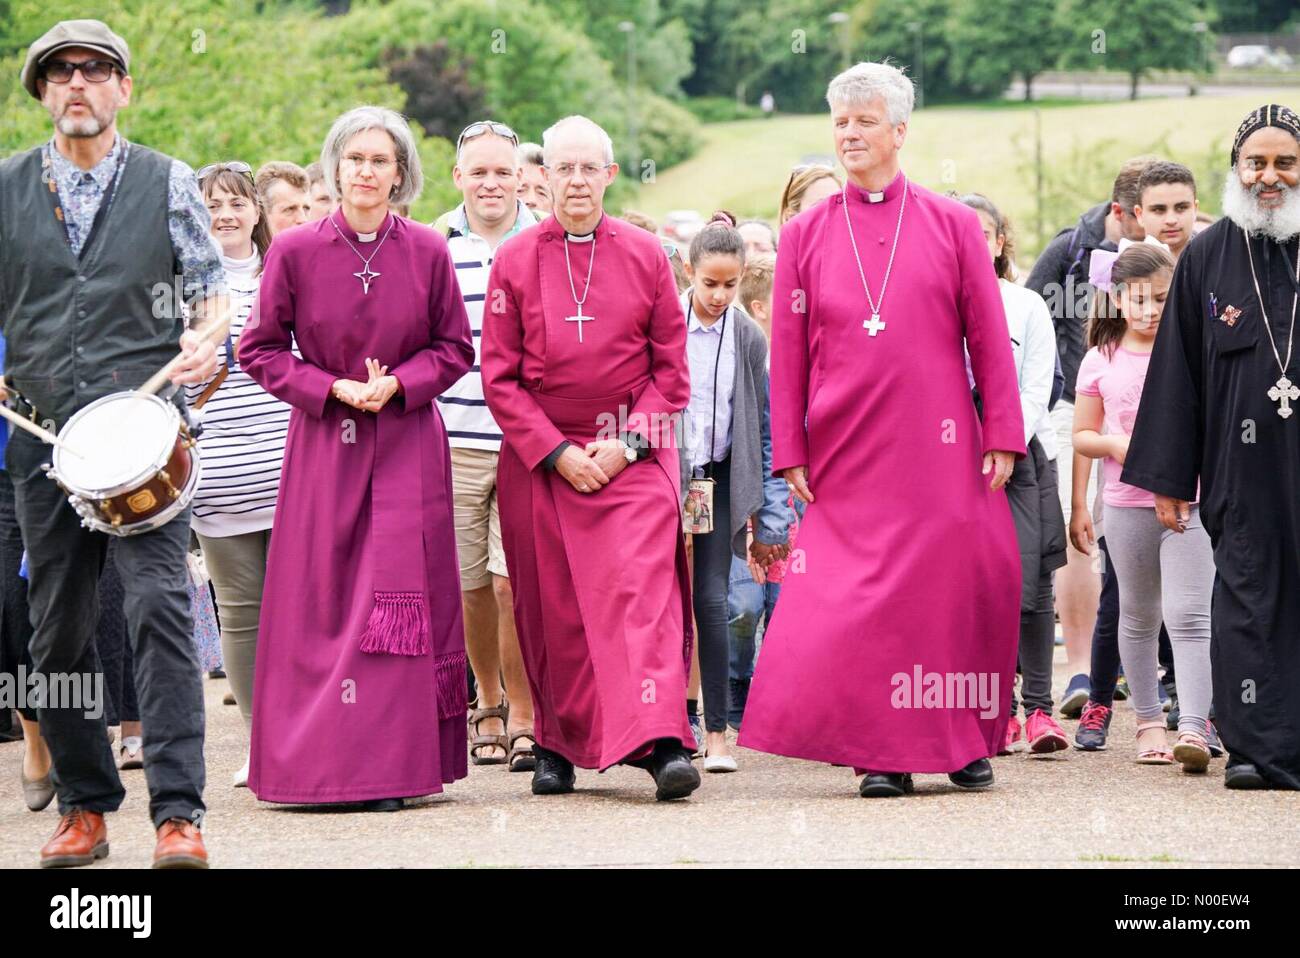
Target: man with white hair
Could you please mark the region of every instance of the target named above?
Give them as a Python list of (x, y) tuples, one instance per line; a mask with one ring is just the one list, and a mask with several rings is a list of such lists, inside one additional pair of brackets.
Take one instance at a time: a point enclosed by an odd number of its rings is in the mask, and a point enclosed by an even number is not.
[(1157, 517), (1173, 532), (1182, 533), (1199, 486), (1200, 515), (1213, 544), (1217, 575), (1213, 594), (1211, 659), (1215, 723), (1230, 754), (1224, 785), (1233, 789), (1300, 788), (1300, 569), (1300, 416), (1293, 415), (1300, 402), (1300, 362), (1294, 358), (1295, 318), (1300, 289), (1300, 118), (1287, 107), (1270, 104), (1249, 113), (1235, 135), (1223, 196), (1224, 217), (1195, 238), (1180, 257), (1163, 314), (1121, 480), (1156, 493)]
[[(783, 227), (773, 296), (772, 401), (773, 467), (807, 505), (795, 559), (756, 667), (739, 744), (768, 752), (851, 766), (864, 776), (859, 792), (865, 797), (901, 796), (912, 789), (912, 773), (946, 773), (959, 788), (982, 788), (992, 783), (991, 757), (1003, 741), (1017, 649), (1021, 576), (1016, 534), (1004, 487), (1026, 444), (1006, 317), (976, 211), (909, 182), (898, 166), (914, 99), (910, 80), (888, 63), (860, 63), (834, 78), (828, 89), (838, 156), (848, 176), (843, 191), (795, 217)], [(971, 397), (963, 340), (982, 404), (982, 423)]]
[(689, 758), (694, 742), (684, 705), (691, 646), (690, 597), (680, 502), (676, 426), (690, 397), (685, 322), (669, 264), (654, 235), (603, 213), (603, 195), (618, 172), (609, 136), (591, 120), (574, 116), (560, 121), (543, 134), (545, 161), (554, 202), (553, 216), (499, 246), (488, 282), (482, 349), (483, 383), (488, 406), (504, 434), (497, 480), (503, 542), (513, 588), (516, 625), (533, 699), (536, 765), (531, 789), (538, 795), (573, 791), (576, 766), (602, 769), (621, 763), (640, 766), (654, 776), (658, 800), (686, 798), (701, 781)]

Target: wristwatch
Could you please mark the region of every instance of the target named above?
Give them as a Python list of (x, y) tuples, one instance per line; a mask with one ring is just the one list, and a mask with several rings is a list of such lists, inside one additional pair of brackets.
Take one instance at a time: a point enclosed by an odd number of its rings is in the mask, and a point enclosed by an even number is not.
[(639, 433), (622, 432), (618, 437), (623, 446), (623, 454), (629, 463), (646, 459), (650, 457), (651, 451), (648, 440)]

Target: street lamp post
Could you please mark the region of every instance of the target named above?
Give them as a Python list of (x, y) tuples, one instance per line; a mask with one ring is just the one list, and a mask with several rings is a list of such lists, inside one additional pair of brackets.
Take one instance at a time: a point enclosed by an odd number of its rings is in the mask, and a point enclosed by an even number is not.
[[(1206, 42), (1208, 34), (1208, 23), (1203, 21), (1193, 23), (1192, 28), (1197, 36), (1202, 69), (1208, 78), (1210, 67), (1208, 52), (1208, 47)], [(1194, 70), (1190, 87), (1189, 95), (1194, 95), (1197, 91), (1197, 83)]]
[(848, 13), (840, 11), (830, 13), (827, 18), (829, 22), (837, 27), (840, 37), (842, 60), (842, 69), (848, 69), (850, 65), (851, 54), (850, 47), (849, 27), (850, 17)]
[(907, 25), (908, 30), (914, 35), (914, 54), (916, 81), (916, 109), (924, 108), (924, 79), (922, 21), (910, 21)]
[(628, 147), (634, 175), (639, 178), (641, 161), (638, 142), (635, 96), (636, 73), (635, 52), (635, 23), (631, 21), (621, 21), (617, 28), (627, 35), (627, 91), (626, 98)]

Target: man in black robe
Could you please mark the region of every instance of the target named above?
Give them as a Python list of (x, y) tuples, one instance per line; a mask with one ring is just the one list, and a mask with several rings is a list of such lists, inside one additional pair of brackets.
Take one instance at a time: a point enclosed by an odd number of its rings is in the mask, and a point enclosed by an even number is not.
[(1267, 105), (1248, 115), (1236, 134), (1223, 200), (1225, 217), (1199, 235), (1180, 258), (1159, 329), (1122, 479), (1157, 494), (1156, 509), (1163, 525), (1178, 532), (1199, 492), (1201, 519), (1212, 540), (1217, 571), (1213, 597), (1211, 651), (1215, 720), (1230, 757), (1224, 780), (1228, 788), (1300, 788), (1300, 414), (1300, 350), (1294, 349), (1296, 307), (1300, 292), (1300, 117), (1285, 107)]

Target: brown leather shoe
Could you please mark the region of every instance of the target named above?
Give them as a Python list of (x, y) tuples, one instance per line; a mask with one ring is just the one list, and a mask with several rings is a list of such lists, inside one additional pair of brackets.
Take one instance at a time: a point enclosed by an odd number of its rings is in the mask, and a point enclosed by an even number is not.
[(45, 868), (72, 867), (92, 864), (95, 860), (109, 856), (109, 846), (103, 814), (77, 808), (73, 808), (62, 816), (53, 836), (40, 851), (40, 867)]
[(153, 868), (208, 868), (207, 855), (200, 830), (193, 823), (180, 818), (173, 818), (163, 823), (157, 830), (157, 840), (153, 863)]

